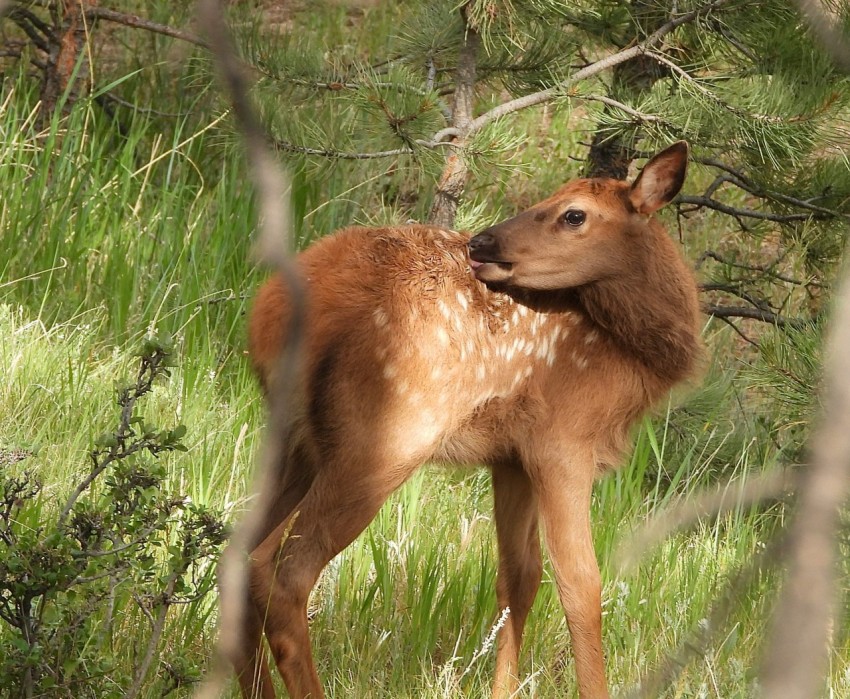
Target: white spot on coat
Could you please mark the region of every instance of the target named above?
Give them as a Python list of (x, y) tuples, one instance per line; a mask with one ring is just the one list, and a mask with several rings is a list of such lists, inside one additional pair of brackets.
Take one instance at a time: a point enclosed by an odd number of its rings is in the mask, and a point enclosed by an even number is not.
[(382, 308), (377, 308), (373, 313), (374, 322), (377, 327), (385, 327), (388, 323), (388, 317), (386, 313)]

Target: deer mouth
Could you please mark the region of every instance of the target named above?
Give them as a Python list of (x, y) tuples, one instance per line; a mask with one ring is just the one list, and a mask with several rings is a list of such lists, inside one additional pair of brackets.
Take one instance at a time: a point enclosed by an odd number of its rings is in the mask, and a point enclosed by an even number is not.
[(473, 259), (470, 255), (469, 264), (476, 279), (483, 282), (499, 282), (507, 280), (512, 274), (513, 263), (507, 262), (502, 260), (484, 259)]

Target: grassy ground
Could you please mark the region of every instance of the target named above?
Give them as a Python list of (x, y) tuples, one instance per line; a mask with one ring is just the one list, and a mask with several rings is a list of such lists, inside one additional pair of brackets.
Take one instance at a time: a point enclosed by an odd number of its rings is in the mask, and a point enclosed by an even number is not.
[[(196, 111), (175, 118), (167, 131), (143, 113), (127, 117), (123, 139), (92, 103), (79, 104), (69, 115), (38, 126), (32, 82), (22, 78), (5, 80), (0, 119), (0, 449), (40, 448), (15, 468), (35, 470), (45, 484), (44, 507), (63, 501), (84, 468), (95, 436), (114, 423), (113, 380), (130, 372), (138, 339), (153, 329), (172, 333), (177, 341), (177, 370), (145, 403), (145, 411), (165, 424), (186, 423), (188, 453), (166, 456), (168, 487), (234, 516), (243, 509), (262, 420), (261, 400), (244, 358), (243, 316), (248, 296), (261, 277), (248, 260), (254, 208), (239, 150), (202, 90)], [(665, 697), (750, 697), (775, 579), (771, 573), (757, 572), (705, 644), (700, 639), (714, 601), (734, 573), (758, 558), (783, 515), (782, 508), (738, 511), (672, 536), (625, 573), (615, 566), (614, 553), (652, 514), (710, 482), (721, 469), (738, 484), (776, 464), (777, 449), (754, 438), (759, 434), (743, 413), (729, 414), (725, 377), (736, 370), (720, 364), (712, 370), (713, 384), (695, 398), (705, 403), (724, 395), (714, 413), (702, 409), (689, 424), (673, 406), (640, 428), (630, 465), (599, 483), (594, 496), (594, 533), (604, 581), (605, 640), (612, 687), (625, 688), (679, 647), (697, 649)], [(330, 565), (312, 600), (314, 650), (328, 693), (336, 697), (445, 697), (486, 695), (493, 656), (495, 552), (487, 473), (426, 469), (390, 500), (368, 531)], [(401, 220), (409, 211), (382, 207), (381, 192), (389, 188), (417, 189), (401, 162), (395, 173), (374, 165), (314, 165), (297, 174), (295, 197), (304, 241), (344, 223)], [(473, 224), (533, 200), (576, 172), (570, 148), (582, 136), (563, 127), (543, 128), (529, 116), (530, 139), (521, 159), (538, 177), (514, 174), (507, 200), (508, 178), (496, 169), (477, 178), (464, 215)], [(574, 688), (568, 634), (548, 571), (528, 625), (522, 696), (569, 697)], [(159, 653), (163, 663), (179, 649), (202, 663), (211, 653), (215, 619), (213, 597), (172, 611)], [(148, 621), (128, 605), (113, 646), (102, 650), (129, 667), (134, 664)], [(850, 653), (845, 635), (836, 638), (829, 697), (850, 696)], [(160, 696), (167, 681), (161, 666), (149, 678), (143, 696)], [(199, 81), (201, 73), (188, 69), (183, 79)], [(690, 245), (711, 227), (703, 221)], [(120, 688), (104, 688), (104, 695), (120, 694)], [(9, 632), (0, 624), (0, 645)], [(125, 88), (143, 80), (133, 74)]]

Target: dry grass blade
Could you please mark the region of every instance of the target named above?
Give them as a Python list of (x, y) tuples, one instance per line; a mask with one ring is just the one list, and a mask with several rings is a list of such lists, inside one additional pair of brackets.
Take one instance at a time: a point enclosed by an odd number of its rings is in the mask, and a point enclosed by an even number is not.
[(827, 343), (824, 377), (824, 409), (820, 425), (812, 438), (810, 465), (802, 474), (797, 509), (788, 536), (787, 558), (788, 574), (779, 595), (762, 671), (763, 696), (767, 699), (802, 699), (819, 695), (827, 665), (829, 634), (835, 618), (838, 595), (836, 582), (837, 534), (840, 524), (840, 510), (850, 496), (850, 345), (850, 267), (847, 267)]
[(303, 288), (290, 257), (290, 235), (289, 182), (269, 149), (267, 137), (251, 105), (246, 79), (224, 20), (220, 3), (215, 0), (200, 0), (198, 5), (199, 23), (208, 41), (231, 100), (239, 128), (245, 143), (252, 181), (257, 190), (260, 207), (260, 229), (257, 249), (260, 260), (279, 272), (287, 284), (292, 308), (292, 316), (285, 344), (269, 395), (270, 412), (269, 425), (259, 459), (252, 507), (235, 530), (230, 545), (222, 558), (219, 573), (221, 582), (220, 631), (215, 664), (207, 679), (196, 692), (197, 697), (216, 697), (221, 693), (228, 671), (223, 659), (233, 655), (242, 642), (239, 635), (244, 607), (246, 576), (245, 556), (248, 542), (253, 541), (271, 503), (276, 466), (280, 463), (290, 430), (292, 414), (290, 408), (300, 366), (303, 317)]
[(743, 481), (739, 484), (723, 483), (715, 488), (688, 498), (668, 508), (661, 514), (652, 518), (646, 525), (620, 544), (615, 555), (615, 560), (621, 574), (633, 566), (650, 550), (676, 531), (686, 528), (706, 517), (714, 517), (767, 500), (784, 497), (796, 487), (797, 473), (789, 470), (780, 470)]

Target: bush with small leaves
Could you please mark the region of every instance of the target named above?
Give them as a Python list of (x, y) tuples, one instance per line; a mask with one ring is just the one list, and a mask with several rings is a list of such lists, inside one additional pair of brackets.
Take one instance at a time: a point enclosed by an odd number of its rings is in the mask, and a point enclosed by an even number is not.
[[(39, 481), (27, 470), (17, 475), (4, 468), (0, 473), (0, 620), (8, 626), (12, 637), (0, 659), (0, 694), (13, 697), (52, 696), (103, 696), (104, 678), (126, 698), (140, 694), (157, 656), (170, 607), (200, 599), (211, 591), (214, 581), (211, 573), (227, 534), (219, 514), (165, 490), (165, 468), (155, 457), (169, 451), (187, 451), (182, 442), (187, 427), (159, 428), (135, 413), (137, 401), (149, 392), (157, 378), (168, 375), (173, 342), (167, 337), (146, 337), (139, 353), (139, 369), (134, 382), (116, 385), (119, 416), (117, 427), (97, 438), (89, 454), (90, 470), (82, 475), (61, 509), (53, 510), (43, 497)], [(150, 621), (150, 630), (131, 666), (116, 660), (110, 651), (121, 611), (133, 607)], [(197, 679), (199, 672), (188, 658), (172, 658), (162, 665), (163, 687), (177, 688)]]

